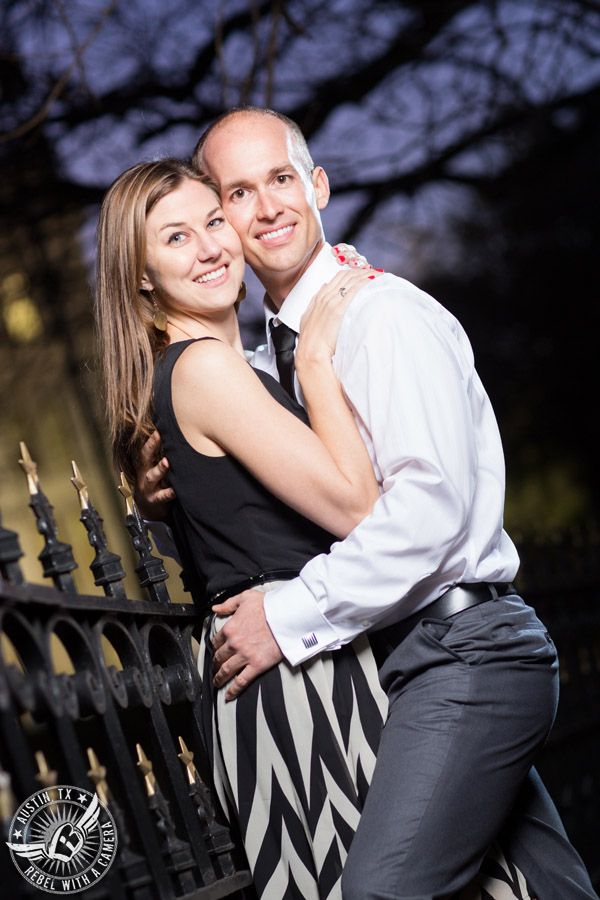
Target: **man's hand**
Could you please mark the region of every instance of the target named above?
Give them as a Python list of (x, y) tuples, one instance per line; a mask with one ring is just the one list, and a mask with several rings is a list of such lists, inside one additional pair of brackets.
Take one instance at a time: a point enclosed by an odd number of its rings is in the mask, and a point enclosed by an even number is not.
[(215, 651), (213, 666), (215, 672), (214, 683), (217, 688), (222, 687), (233, 679), (226, 692), (225, 699), (229, 701), (237, 698), (248, 685), (259, 675), (276, 665), (283, 659), (283, 655), (269, 627), (264, 613), (263, 592), (249, 590), (220, 604), (213, 606), (213, 612), (224, 615), (236, 610), (234, 614), (212, 640)]
[(175, 498), (175, 491), (166, 485), (164, 480), (169, 468), (168, 459), (159, 457), (162, 449), (160, 434), (154, 430), (141, 449), (136, 468), (136, 478), (134, 492), (134, 499), (143, 517), (148, 520), (157, 521), (163, 521), (167, 519), (170, 502)]

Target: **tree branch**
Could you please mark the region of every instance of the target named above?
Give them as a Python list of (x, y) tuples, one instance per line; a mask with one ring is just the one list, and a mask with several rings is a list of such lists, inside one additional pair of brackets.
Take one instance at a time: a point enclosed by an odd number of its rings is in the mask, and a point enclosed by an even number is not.
[(92, 30), (83, 44), (79, 47), (71, 64), (50, 92), (48, 96), (34, 116), (16, 128), (0, 136), (0, 144), (21, 137), (34, 129), (46, 118), (48, 111), (61, 94), (69, 81), (74, 70), (79, 66), (88, 47), (102, 29), (120, 0), (111, 0), (101, 15), (96, 25)]

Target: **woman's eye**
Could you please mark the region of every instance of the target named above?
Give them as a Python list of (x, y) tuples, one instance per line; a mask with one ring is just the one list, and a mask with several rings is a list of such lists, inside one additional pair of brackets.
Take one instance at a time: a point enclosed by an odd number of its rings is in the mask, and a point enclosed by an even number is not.
[(184, 233), (178, 232), (170, 235), (167, 243), (176, 245), (182, 242), (184, 238)]
[(224, 222), (224, 218), (222, 217), (218, 217), (209, 221), (207, 227), (212, 229), (216, 228)]

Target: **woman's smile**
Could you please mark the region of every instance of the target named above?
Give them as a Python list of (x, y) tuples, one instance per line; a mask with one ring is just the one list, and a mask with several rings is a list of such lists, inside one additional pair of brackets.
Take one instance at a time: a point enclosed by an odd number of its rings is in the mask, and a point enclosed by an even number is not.
[(186, 180), (175, 190), (161, 198), (152, 209), (146, 220), (147, 245), (145, 274), (142, 287), (153, 292), (157, 304), (166, 311), (171, 323), (177, 319), (185, 328), (184, 319), (220, 315), (232, 308), (238, 296), (245, 265), (240, 241), (235, 231), (225, 217), (218, 197), (210, 187), (200, 182)]
[(222, 266), (206, 273), (193, 280), (199, 284), (214, 283), (221, 283), (226, 279), (223, 277), (227, 275), (227, 265), (222, 265)]

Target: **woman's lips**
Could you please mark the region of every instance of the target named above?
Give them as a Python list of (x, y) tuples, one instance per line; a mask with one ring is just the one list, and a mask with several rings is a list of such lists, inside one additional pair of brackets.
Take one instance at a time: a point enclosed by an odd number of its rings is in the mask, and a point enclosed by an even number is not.
[(204, 274), (198, 278), (194, 279), (195, 283), (205, 285), (211, 285), (220, 284), (227, 279), (228, 269), (227, 265), (223, 264), (222, 266), (209, 272)]

